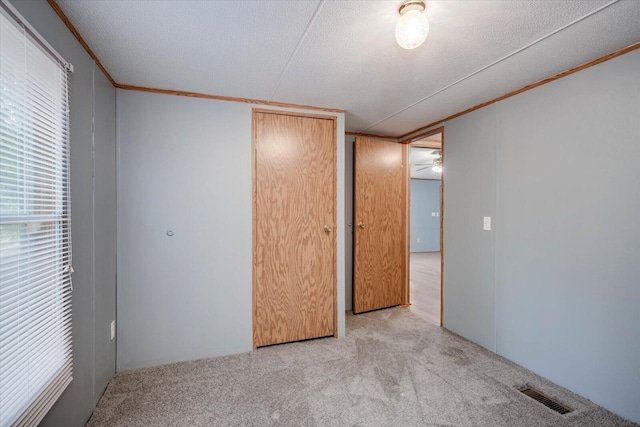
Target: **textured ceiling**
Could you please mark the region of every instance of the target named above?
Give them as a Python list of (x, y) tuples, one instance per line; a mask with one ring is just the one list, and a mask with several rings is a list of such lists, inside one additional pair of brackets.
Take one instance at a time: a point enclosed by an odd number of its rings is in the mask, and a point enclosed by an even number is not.
[(170, 1), (57, 0), (59, 5), (115, 80), (121, 84), (346, 109), (346, 130), (397, 136), (506, 93), (640, 41), (640, 0), (462, 1), (426, 1), (430, 32), (426, 44), (408, 52), (397, 45), (393, 36), (401, 1), (292, 0), (284, 1)]

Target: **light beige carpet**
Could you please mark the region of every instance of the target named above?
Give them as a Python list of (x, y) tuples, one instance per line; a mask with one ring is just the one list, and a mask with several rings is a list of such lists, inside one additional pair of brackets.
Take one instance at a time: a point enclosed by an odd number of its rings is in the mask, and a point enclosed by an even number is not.
[[(329, 338), (262, 348), (255, 352), (118, 373), (112, 380), (88, 424), (92, 427), (103, 426), (459, 426), (631, 426), (635, 425), (560, 387), (443, 329), (428, 323), (403, 308), (394, 308), (355, 316), (347, 316), (347, 337), (338, 340)], [(533, 386), (576, 410), (563, 416), (522, 395), (515, 389), (526, 384)]]

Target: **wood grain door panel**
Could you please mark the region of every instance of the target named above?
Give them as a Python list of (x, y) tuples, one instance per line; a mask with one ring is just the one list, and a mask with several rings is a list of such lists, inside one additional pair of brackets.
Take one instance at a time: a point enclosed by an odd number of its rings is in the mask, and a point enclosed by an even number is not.
[(406, 198), (406, 179), (404, 167), (406, 160), (405, 146), (401, 144), (364, 138), (355, 138), (355, 178), (354, 233), (355, 239), (354, 264), (354, 286), (353, 311), (357, 313), (404, 304), (405, 299), (406, 273), (406, 225), (405, 220)]
[(334, 299), (336, 284), (335, 267), (336, 235), (334, 230), (326, 232), (325, 225), (335, 229), (336, 203), (336, 140), (334, 119), (296, 116), (285, 113), (255, 111), (254, 117), (254, 347), (325, 336), (334, 335)]

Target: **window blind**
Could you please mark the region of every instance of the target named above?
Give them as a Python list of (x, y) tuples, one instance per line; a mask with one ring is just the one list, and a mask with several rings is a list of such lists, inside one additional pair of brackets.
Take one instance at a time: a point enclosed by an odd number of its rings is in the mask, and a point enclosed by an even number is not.
[(69, 173), (69, 87), (67, 67), (33, 36), (27, 23), (3, 0), (0, 10), (0, 279), (0, 426), (19, 425), (37, 425), (72, 380), (71, 323), (71, 255)]

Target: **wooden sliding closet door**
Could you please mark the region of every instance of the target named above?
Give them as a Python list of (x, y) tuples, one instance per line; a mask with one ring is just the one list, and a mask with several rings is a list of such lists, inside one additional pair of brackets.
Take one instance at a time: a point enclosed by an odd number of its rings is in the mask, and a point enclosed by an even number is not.
[(328, 116), (310, 116), (280, 111), (254, 110), (253, 120), (254, 144), (254, 215), (253, 291), (254, 317), (253, 329), (254, 347), (332, 335), (335, 331), (336, 253), (336, 137), (335, 118)]

